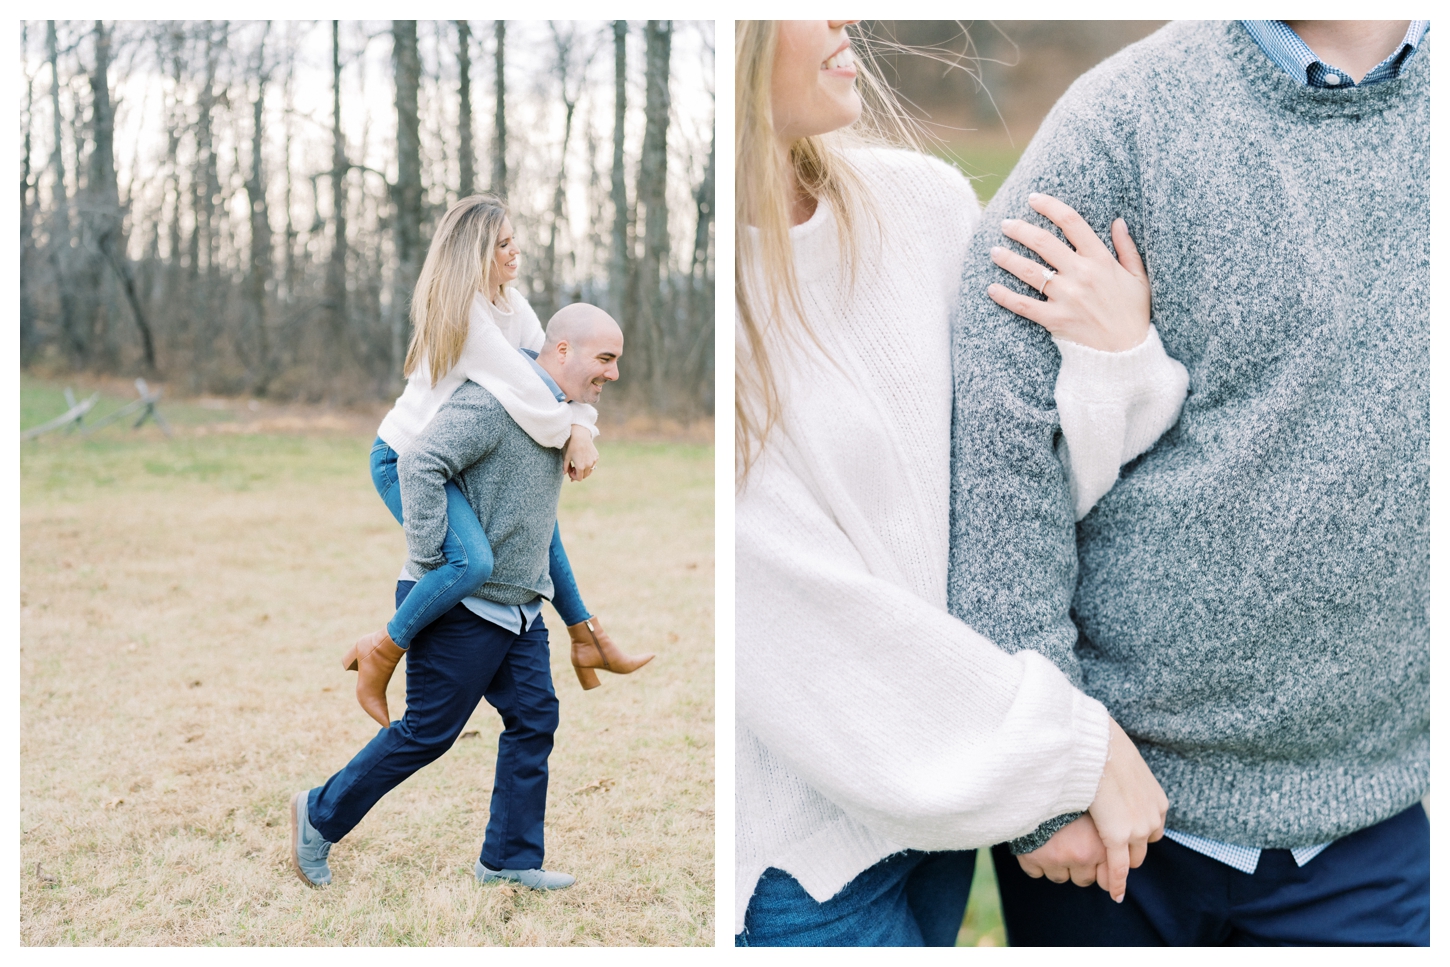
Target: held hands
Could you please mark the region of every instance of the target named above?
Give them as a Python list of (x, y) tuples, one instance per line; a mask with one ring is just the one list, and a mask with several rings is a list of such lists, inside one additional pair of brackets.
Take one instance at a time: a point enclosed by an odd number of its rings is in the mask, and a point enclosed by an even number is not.
[(1017, 293), (1000, 284), (989, 285), (988, 294), (997, 304), (1044, 327), (1055, 336), (1098, 350), (1116, 352), (1135, 348), (1146, 338), (1150, 322), (1151, 299), (1147, 272), (1122, 218), (1114, 220), (1111, 231), (1118, 256), (1116, 260), (1088, 224), (1074, 209), (1050, 195), (1035, 193), (1029, 196), (1029, 205), (1060, 228), (1072, 247), (1063, 243), (1053, 233), (1016, 218), (1002, 222), (1003, 233), (1041, 256), (1052, 269), (998, 246), (991, 250), (992, 261), (1047, 297), (1046, 302)]
[(1045, 876), (1057, 884), (1070, 880), (1081, 887), (1095, 882), (1118, 903), (1124, 898), (1129, 868), (1139, 867), (1146, 856), (1147, 844), (1161, 839), (1169, 800), (1126, 733), (1111, 719), (1108, 760), (1088, 814), (1062, 828), (1038, 850), (1017, 857), (1024, 871), (1034, 878)]
[(563, 454), (566, 473), (572, 481), (578, 482), (587, 478), (594, 470), (599, 458), (599, 454), (593, 442), (593, 436), (588, 427), (575, 423), (571, 428), (571, 435), (565, 445)]

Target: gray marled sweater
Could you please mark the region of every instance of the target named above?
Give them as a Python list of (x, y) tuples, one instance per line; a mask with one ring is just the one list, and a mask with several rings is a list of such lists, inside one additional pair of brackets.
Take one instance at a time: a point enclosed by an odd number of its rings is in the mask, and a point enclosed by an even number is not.
[[(1429, 780), (1429, 43), (1395, 81), (1339, 91), (1302, 88), (1276, 68), (1237, 23), (1174, 23), (1094, 69), (1065, 93), (988, 209), (968, 260), (954, 333), (954, 477), (949, 601), (954, 613), (1008, 650), (1035, 648), (1054, 660), (1104, 704), (1136, 742), (1170, 797), (1169, 827), (1227, 842), (1268, 848), (1322, 843), (1385, 819), (1423, 797)], [(1060, 430), (1052, 396), (1059, 358), (1046, 332), (989, 301), (987, 284), (1010, 281), (987, 256), (1002, 217), (1031, 217), (1026, 194), (1046, 190), (1076, 207), (1105, 239), (1113, 216), (1124, 216), (1151, 272), (1154, 322), (1170, 355), (1186, 364), (1192, 384), (1180, 419), (1075, 529), (1067, 481), (1053, 451)]]
[(465, 381), (398, 460), (399, 483), (410, 570), (418, 574), (442, 565), (441, 547), (447, 522), (445, 483), (455, 480), (473, 508), (493, 550), (495, 564), (489, 580), (473, 594), (503, 604), (522, 604), (554, 594), (549, 572), (549, 547), (554, 528), (562, 477), (562, 451), (539, 446), (513, 419), (493, 395), (476, 383)]

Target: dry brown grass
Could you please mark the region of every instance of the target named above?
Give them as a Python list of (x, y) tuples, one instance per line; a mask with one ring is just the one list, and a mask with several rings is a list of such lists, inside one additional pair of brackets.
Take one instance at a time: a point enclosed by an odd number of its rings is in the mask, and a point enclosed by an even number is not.
[[(21, 731), (21, 937), (24, 944), (706, 944), (713, 943), (713, 584), (711, 452), (701, 445), (606, 444), (600, 472), (584, 486), (566, 486), (560, 521), (586, 597), (625, 647), (658, 653), (653, 665), (584, 694), (568, 666), (567, 637), (548, 608), (562, 721), (553, 757), (547, 832), (548, 866), (576, 874), (577, 886), (554, 894), (477, 886), (471, 872), (487, 818), (498, 719), (484, 704), (467, 727), (479, 731), (390, 794), (333, 852), (333, 887), (311, 891), (294, 878), (286, 856), (288, 798), (338, 769), (376, 730), (351, 697), (353, 677), (338, 666), (346, 644), (388, 617), (404, 540), (366, 478), (367, 437), (340, 433), (303, 435), (183, 434), (168, 443), (153, 431), (115, 430), (91, 441), (50, 437), (22, 452)], [(404, 700), (400, 675), (389, 696), (396, 715)]]

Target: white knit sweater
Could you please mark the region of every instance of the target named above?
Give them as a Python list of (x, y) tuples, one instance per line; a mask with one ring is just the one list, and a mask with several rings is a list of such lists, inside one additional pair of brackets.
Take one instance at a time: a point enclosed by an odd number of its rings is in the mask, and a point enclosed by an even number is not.
[[(1101, 704), (1076, 690), (1052, 663), (1032, 651), (1009, 656), (946, 612), (952, 378), (948, 326), (969, 235), (981, 212), (966, 179), (939, 161), (899, 151), (870, 150), (851, 155), (877, 199), (881, 236), (870, 218), (853, 289), (842, 276), (835, 219), (826, 205), (791, 232), (803, 307), (830, 359), (808, 341), (780, 342), (771, 349), (784, 413), (736, 498), (736, 933), (760, 873), (772, 866), (788, 872), (818, 901), (826, 901), (861, 871), (900, 849), (972, 849), (1023, 835), (1053, 816), (1086, 808), (1094, 797), (1107, 752), (1108, 716)], [(1178, 417), (1187, 377), (1151, 331), (1147, 343), (1114, 355), (1065, 344), (1058, 394), (1076, 497), (1083, 512), (1113, 485), (1120, 463), (1151, 445)]]
[(572, 423), (587, 426), (596, 435), (597, 412), (589, 404), (574, 402), (560, 403), (517, 350), (523, 348), (538, 352), (544, 345), (544, 333), (538, 318), (522, 294), (513, 286), (505, 288), (509, 304), (507, 311), (493, 305), (480, 293), (475, 296), (469, 316), (469, 332), (459, 360), (446, 375), (433, 384), (426, 364), (419, 366), (410, 374), (403, 393), (380, 424), (378, 436), (399, 454), (409, 447), (442, 405), (465, 380), (477, 382), (497, 398), (517, 424), (543, 447), (558, 448), (568, 441)]

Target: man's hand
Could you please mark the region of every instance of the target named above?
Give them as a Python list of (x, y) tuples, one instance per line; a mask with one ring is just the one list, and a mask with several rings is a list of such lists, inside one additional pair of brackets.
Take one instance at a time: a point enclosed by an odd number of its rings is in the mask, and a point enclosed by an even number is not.
[(1035, 851), (1017, 856), (1018, 861), (1024, 871), (1033, 878), (1047, 877), (1053, 883), (1065, 883), (1071, 880), (1076, 886), (1089, 886), (1099, 880), (1099, 868), (1106, 864), (1107, 854), (1091, 815), (1084, 815), (1060, 829), (1042, 846)]
[(593, 436), (589, 428), (575, 423), (571, 428), (571, 435), (565, 446), (563, 455), (566, 473), (574, 481), (582, 481), (592, 473), (599, 459), (599, 454), (593, 443)]
[(1147, 844), (1162, 839), (1166, 814), (1169, 805), (1166, 795), (1128, 736), (1115, 721), (1111, 721), (1108, 759), (1095, 798), (1088, 811), (1096, 827), (1106, 854), (1105, 862), (1099, 866), (1096, 878), (1098, 884), (1118, 903), (1123, 899), (1129, 868), (1138, 868), (1146, 855)]

